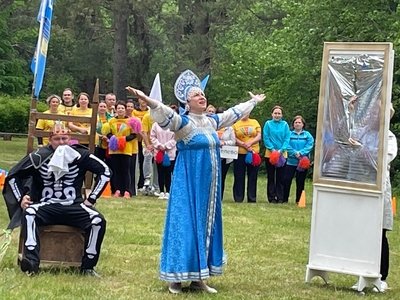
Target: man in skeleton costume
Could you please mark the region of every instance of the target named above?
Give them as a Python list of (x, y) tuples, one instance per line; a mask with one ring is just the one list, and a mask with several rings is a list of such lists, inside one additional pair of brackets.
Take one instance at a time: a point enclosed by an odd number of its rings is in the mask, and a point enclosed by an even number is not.
[[(22, 231), (24, 239), (24, 255), (21, 262), (21, 270), (30, 274), (38, 272), (40, 263), (39, 256), (40, 249), (39, 226), (59, 224), (78, 227), (86, 231), (84, 255), (82, 259), (81, 273), (87, 275), (98, 276), (94, 269), (99, 257), (100, 250), (106, 228), (106, 222), (104, 218), (94, 207), (96, 201), (100, 196), (111, 176), (110, 170), (106, 164), (90, 153), (86, 147), (79, 145), (69, 146), (70, 137), (67, 130), (57, 123), (51, 134), (48, 145), (31, 153), (24, 158), (10, 171), (5, 184), (3, 192), (11, 221), (8, 228), (12, 229), (22, 224)], [(87, 170), (97, 175), (96, 184), (86, 200), (83, 200), (81, 190)]]

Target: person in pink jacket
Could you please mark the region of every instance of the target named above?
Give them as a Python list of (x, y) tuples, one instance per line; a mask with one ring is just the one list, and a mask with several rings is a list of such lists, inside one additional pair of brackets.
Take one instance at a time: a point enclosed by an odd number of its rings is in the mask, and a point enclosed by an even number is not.
[[(151, 142), (155, 150), (155, 156), (157, 165), (158, 177), (158, 182), (160, 190), (160, 194), (159, 199), (169, 199), (169, 194), (170, 190), (172, 173), (174, 168), (174, 164), (176, 155), (176, 145), (175, 134), (168, 129), (164, 130), (157, 124), (159, 123), (154, 123), (151, 128), (150, 137)], [(161, 156), (164, 158), (161, 160)]]

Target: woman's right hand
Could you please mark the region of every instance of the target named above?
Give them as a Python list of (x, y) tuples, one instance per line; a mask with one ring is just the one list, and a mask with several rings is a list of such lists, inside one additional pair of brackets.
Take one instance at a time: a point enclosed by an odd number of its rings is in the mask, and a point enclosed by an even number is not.
[(129, 86), (128, 85), (125, 89), (127, 90), (127, 92), (142, 99), (146, 97), (146, 96), (143, 91), (139, 90)]
[(158, 106), (160, 102), (147, 96), (146, 95), (143, 91), (139, 90), (129, 86), (128, 86), (125, 88), (127, 92), (137, 97), (142, 100), (146, 101), (147, 105), (151, 108), (153, 109), (157, 107)]

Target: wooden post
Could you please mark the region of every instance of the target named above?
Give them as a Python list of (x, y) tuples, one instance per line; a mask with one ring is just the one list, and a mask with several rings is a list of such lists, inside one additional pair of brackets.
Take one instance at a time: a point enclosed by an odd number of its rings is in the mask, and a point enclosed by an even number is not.
[[(93, 155), (95, 148), (96, 129), (97, 121), (97, 117), (99, 98), (99, 79), (97, 78), (94, 90), (92, 102), (92, 112), (91, 127), (89, 139), (89, 150)], [(84, 197), (87, 198), (88, 194), (90, 191), (92, 185), (93, 179), (93, 175), (91, 172), (87, 172), (85, 176), (85, 188)]]
[(96, 130), (97, 120), (98, 107), (99, 99), (99, 79), (96, 79), (95, 89), (94, 90), (92, 102), (92, 116), (95, 116), (93, 117), (92, 117), (90, 125), (91, 125), (91, 133), (93, 132), (94, 134), (90, 134), (89, 141), (89, 149), (91, 153), (94, 153), (95, 145)]
[(31, 102), (29, 115), (28, 128), (28, 132), (27, 149), (27, 153), (31, 153), (33, 150), (34, 139), (35, 137), (34, 135), (36, 123), (36, 118), (35, 114), (37, 111), (37, 100), (33, 98), (33, 96), (32, 95)]

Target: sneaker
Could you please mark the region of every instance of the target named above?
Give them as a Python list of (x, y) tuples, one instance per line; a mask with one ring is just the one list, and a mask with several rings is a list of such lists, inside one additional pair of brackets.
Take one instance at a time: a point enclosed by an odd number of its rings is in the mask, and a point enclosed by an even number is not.
[(170, 283), (168, 288), (169, 292), (173, 294), (177, 294), (182, 293), (182, 286), (180, 282), (172, 282), (174, 283)]
[(124, 195), (123, 197), (127, 199), (130, 199), (131, 197), (130, 193), (126, 191), (125, 190)]
[(20, 263), (20, 266), (21, 270), (29, 276), (36, 274), (39, 272), (39, 264), (37, 263), (35, 263), (30, 260), (26, 258), (23, 258)]
[(376, 285), (373, 289), (373, 292), (379, 293), (378, 292), (384, 293), (385, 291), (389, 289), (388, 285), (386, 281), (380, 281), (380, 286), (376, 287)]
[(154, 196), (159, 197), (161, 193), (160, 193), (156, 191), (154, 191), (153, 194)]
[(114, 192), (114, 197), (120, 197), (121, 195), (121, 194), (120, 190), (116, 190), (115, 194)]
[(141, 193), (142, 193), (146, 191), (146, 187), (141, 187), (143, 188), (139, 188), (137, 191)]
[(217, 293), (217, 290), (209, 286), (203, 281), (192, 281), (189, 287), (189, 289), (206, 292), (206, 293), (215, 294)]
[(169, 200), (170, 194), (169, 193), (165, 193), (164, 199)]
[[(165, 196), (164, 192), (160, 192), (162, 193), (159, 193), (158, 199), (166, 199), (164, 198)], [(154, 194), (155, 194), (155, 193), (154, 192)]]
[(81, 269), (80, 272), (81, 275), (93, 277), (100, 278), (102, 277), (93, 269)]
[(144, 185), (145, 187), (150, 185), (151, 181), (150, 183), (150, 179), (146, 178), (144, 181)]

